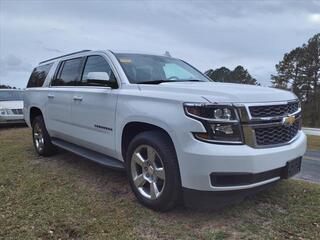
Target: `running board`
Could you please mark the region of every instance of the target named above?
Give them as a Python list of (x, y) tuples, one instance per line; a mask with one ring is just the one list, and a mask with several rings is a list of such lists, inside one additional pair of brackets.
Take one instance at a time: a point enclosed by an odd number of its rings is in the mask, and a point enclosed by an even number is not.
[(54, 138), (53, 140), (52, 138), (52, 144), (56, 146), (66, 150), (83, 157), (88, 159), (105, 166), (115, 169), (124, 170), (124, 166), (122, 162), (116, 159), (100, 153), (79, 146), (59, 139)]

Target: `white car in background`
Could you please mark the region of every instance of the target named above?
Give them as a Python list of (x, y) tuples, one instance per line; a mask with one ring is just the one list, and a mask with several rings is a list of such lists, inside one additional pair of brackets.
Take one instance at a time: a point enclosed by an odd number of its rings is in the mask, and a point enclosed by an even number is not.
[(25, 123), (23, 113), (23, 92), (22, 90), (10, 89), (0, 89), (0, 125), (7, 124), (12, 124)]

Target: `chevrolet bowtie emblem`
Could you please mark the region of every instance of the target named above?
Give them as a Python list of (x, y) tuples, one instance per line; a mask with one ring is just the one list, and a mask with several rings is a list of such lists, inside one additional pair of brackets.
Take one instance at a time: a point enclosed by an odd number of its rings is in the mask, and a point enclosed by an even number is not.
[(295, 116), (286, 116), (288, 117), (284, 117), (282, 121), (283, 123), (283, 125), (288, 126), (292, 126), (295, 122), (296, 119)]

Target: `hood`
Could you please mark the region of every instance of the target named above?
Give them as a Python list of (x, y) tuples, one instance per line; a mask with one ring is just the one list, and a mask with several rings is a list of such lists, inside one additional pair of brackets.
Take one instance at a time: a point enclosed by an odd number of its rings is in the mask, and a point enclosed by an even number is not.
[(0, 108), (13, 109), (23, 109), (23, 101), (0, 101)]
[(174, 94), (175, 98), (179, 98), (183, 97), (185, 101), (194, 101), (205, 100), (212, 102), (222, 102), (227, 103), (231, 102), (236, 103), (248, 103), (286, 101), (298, 98), (291, 92), (268, 87), (263, 87), (251, 85), (226, 83), (208, 82), (174, 82), (172, 83), (162, 83), (158, 85), (151, 85), (147, 84), (139, 86), (142, 91), (147, 90), (152, 90), (153, 94), (158, 93)]

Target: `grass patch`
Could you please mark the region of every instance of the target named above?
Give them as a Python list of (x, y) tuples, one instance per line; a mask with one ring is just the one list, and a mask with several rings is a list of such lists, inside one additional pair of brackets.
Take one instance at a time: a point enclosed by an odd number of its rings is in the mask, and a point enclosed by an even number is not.
[(131, 191), (124, 173), (113, 171), (90, 162), (73, 154), (62, 152), (53, 157), (47, 158), (38, 157), (33, 150), (30, 130), (25, 128), (0, 130), (0, 239), (176, 239), (320, 239), (320, 186), (313, 184), (295, 180), (282, 181), (273, 187), (259, 194), (246, 199), (242, 203), (217, 211), (210, 211), (204, 212), (186, 209), (181, 207), (167, 213), (157, 213), (141, 206), (136, 200)]
[(320, 151), (320, 136), (307, 135), (307, 146), (308, 150)]

